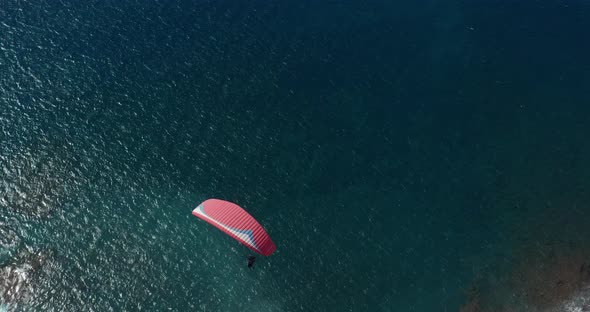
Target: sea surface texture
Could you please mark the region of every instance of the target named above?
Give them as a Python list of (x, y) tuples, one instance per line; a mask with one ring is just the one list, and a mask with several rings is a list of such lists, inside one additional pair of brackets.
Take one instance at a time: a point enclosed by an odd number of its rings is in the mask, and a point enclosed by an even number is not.
[[(0, 311), (379, 311), (590, 311), (590, 3), (586, 0), (461, 1), (457, 0), (394, 1), (126, 0), (0, 0)], [(210, 197), (235, 202), (252, 214), (266, 229), (278, 247), (271, 257), (259, 257), (251, 271), (245, 264), (250, 251), (214, 227), (191, 215), (192, 209)]]

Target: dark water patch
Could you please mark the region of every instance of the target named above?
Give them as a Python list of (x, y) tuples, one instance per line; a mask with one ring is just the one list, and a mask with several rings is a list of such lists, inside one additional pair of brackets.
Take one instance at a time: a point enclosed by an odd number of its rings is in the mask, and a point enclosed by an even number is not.
[(0, 225), (0, 265), (3, 265), (9, 261), (12, 257), (18, 250), (18, 248), (21, 244), (21, 237), (13, 230), (9, 227), (3, 222)]
[(2, 206), (16, 212), (36, 217), (44, 217), (61, 208), (64, 202), (75, 190), (78, 172), (74, 171), (75, 165), (59, 155), (59, 151), (52, 150), (47, 152), (39, 151), (32, 151), (16, 152), (9, 158), (4, 159), (2, 167), (4, 178), (1, 201)]

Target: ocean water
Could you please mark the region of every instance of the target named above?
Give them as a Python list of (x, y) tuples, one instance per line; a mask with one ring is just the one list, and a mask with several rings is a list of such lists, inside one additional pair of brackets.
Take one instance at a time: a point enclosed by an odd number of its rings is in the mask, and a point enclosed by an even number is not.
[[(587, 303), (583, 273), (590, 262), (590, 166), (590, 3), (586, 1), (231, 1), (136, 0), (102, 1), (0, 0), (0, 311), (456, 311), (470, 303), (481, 305), (481, 311), (560, 309), (573, 312)], [(269, 258), (259, 257), (253, 271), (244, 265), (248, 250), (190, 213), (206, 198), (219, 198), (239, 203), (262, 223), (277, 245), (277, 252)], [(557, 285), (540, 295), (538, 284)], [(529, 276), (546, 276), (540, 283)]]

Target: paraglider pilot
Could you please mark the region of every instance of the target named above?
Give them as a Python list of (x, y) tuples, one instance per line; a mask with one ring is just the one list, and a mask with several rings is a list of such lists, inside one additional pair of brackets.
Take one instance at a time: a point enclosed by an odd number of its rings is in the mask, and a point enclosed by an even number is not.
[(257, 257), (249, 255), (251, 256), (248, 256), (247, 261), (248, 259), (248, 268), (252, 269), (255, 261)]

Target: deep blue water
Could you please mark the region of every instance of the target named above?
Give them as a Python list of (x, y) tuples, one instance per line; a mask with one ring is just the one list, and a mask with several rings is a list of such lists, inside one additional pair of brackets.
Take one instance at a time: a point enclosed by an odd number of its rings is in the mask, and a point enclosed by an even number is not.
[[(511, 304), (532, 310), (524, 296), (514, 296), (513, 271), (533, 255), (587, 249), (590, 236), (590, 140), (590, 3), (586, 1), (217, 1), (30, 1), (2, 0), (0, 12), (0, 303), (15, 311), (361, 311), (457, 311), (468, 299), (467, 290), (476, 283), (485, 304)], [(190, 214), (201, 201), (213, 197), (234, 201), (249, 211), (264, 225), (279, 248), (274, 256), (259, 259), (251, 272), (243, 263), (248, 250)]]

